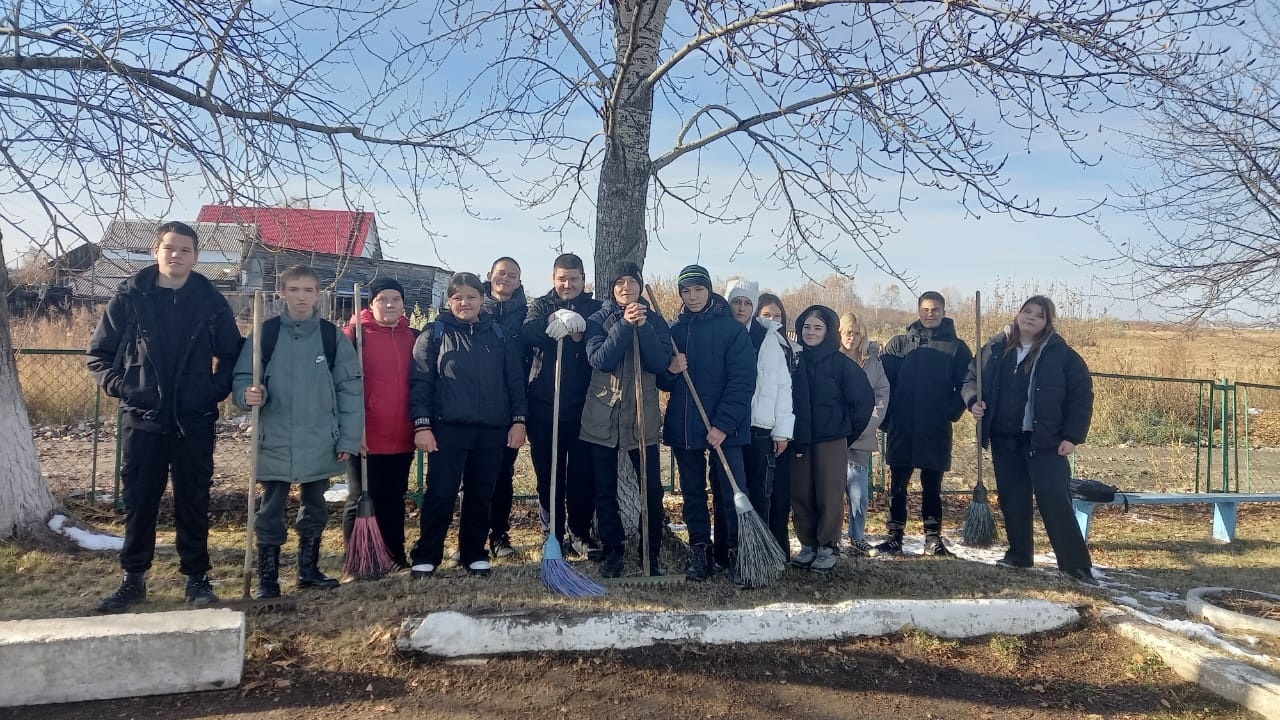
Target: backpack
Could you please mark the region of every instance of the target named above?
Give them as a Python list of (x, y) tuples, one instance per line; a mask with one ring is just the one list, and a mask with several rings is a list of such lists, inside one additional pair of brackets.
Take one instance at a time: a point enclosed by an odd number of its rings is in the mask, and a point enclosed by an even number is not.
[[(263, 322), (262, 329), (262, 344), (261, 363), (264, 370), (268, 366), (276, 345), (281, 327), (281, 319), (278, 315)], [(323, 350), (330, 372), (334, 370), (337, 351), (337, 336), (338, 330), (335, 324), (321, 318), (320, 327)]]

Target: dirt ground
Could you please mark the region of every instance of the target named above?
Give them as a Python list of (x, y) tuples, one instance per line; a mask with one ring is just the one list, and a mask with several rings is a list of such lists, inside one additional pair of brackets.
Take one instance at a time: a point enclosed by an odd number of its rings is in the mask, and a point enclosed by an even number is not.
[(422, 718), (642, 718), (761, 718), (901, 720), (950, 719), (1250, 718), (1254, 716), (1177, 679), (1155, 659), (1089, 622), (1084, 627), (1025, 640), (980, 640), (958, 643), (915, 635), (836, 642), (706, 647), (664, 646), (641, 650), (502, 658), (479, 664), (418, 663), (402, 659), (394, 675), (329, 672), (323, 667), (301, 667), (288, 663), (254, 665), (239, 690), (0, 711), (0, 719), (59, 720), (77, 718), (257, 719), (296, 718), (363, 720), (388, 716)]

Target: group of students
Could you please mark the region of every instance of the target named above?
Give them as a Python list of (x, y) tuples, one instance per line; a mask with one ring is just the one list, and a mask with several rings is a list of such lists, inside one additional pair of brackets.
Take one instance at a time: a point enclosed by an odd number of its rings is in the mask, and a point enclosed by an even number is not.
[[(319, 546), (329, 516), (323, 495), (329, 478), (346, 471), (351, 488), (342, 526), (349, 539), (362, 492), (371, 498), (378, 527), (395, 561), (418, 579), (429, 578), (445, 560), (444, 543), (461, 490), (457, 561), (469, 574), (489, 575), (491, 559), (513, 553), (509, 535), (515, 458), (529, 441), (544, 528), (569, 552), (597, 558), (604, 578), (623, 574), (625, 531), (618, 505), (618, 457), (623, 450), (646, 485), (650, 573), (660, 575), (659, 542), (664, 525), (658, 442), (669, 446), (678, 467), (690, 553), (685, 578), (701, 582), (723, 567), (736, 584), (737, 521), (731, 475), (789, 556), (791, 526), (801, 545), (791, 564), (824, 573), (836, 567), (847, 500), (850, 555), (902, 554), (908, 478), (920, 469), (926, 554), (943, 556), (941, 481), (951, 462), (951, 426), (968, 407), (982, 422), (983, 441), (990, 440), (1010, 548), (1001, 565), (1030, 566), (1033, 491), (1063, 571), (1082, 580), (1090, 575), (1089, 551), (1070, 517), (1066, 458), (1087, 433), (1093, 395), (1086, 366), (1053, 330), (1053, 304), (1039, 295), (1027, 301), (1010, 329), (984, 347), (986, 398), (975, 393), (976, 372), (968, 346), (957, 338), (941, 294), (928, 292), (918, 299), (919, 319), (879, 351), (856, 316), (816, 304), (799, 313), (791, 342), (782, 300), (746, 280), (734, 280), (718, 295), (706, 268), (690, 264), (677, 277), (682, 308), (669, 320), (645, 298), (641, 268), (626, 261), (611, 269), (603, 300), (586, 293), (583, 260), (568, 252), (555, 259), (550, 292), (527, 302), (517, 261), (500, 257), (484, 280), (468, 272), (453, 275), (439, 316), (419, 333), (407, 323), (403, 288), (390, 277), (371, 281), (367, 306), (341, 332), (318, 315), (319, 279), (311, 268), (291, 266), (276, 277), (284, 312), (244, 342), (226, 300), (194, 268), (198, 255), (197, 233), (180, 222), (158, 227), (154, 264), (127, 281), (108, 305), (89, 345), (89, 366), (106, 393), (121, 400), (126, 541), (120, 557), (125, 579), (97, 610), (116, 613), (143, 601), (154, 552), (156, 517), (168, 476), (172, 475), (178, 553), (190, 604), (217, 603), (209, 577), (208, 510), (217, 404), (230, 393), (240, 408), (260, 407), (259, 479), (264, 499), (253, 521), (258, 548), (259, 599), (280, 595), (279, 567), (290, 484), (301, 485), (297, 585), (325, 589), (339, 585), (318, 568)], [(870, 460), (879, 429), (888, 432), (886, 458), (892, 476), (887, 540), (873, 547), (864, 538)], [(427, 456), (427, 479), (417, 542), (406, 552), (403, 501), (415, 449)], [(262, 380), (254, 384), (254, 343), (261, 343)], [(665, 415), (660, 414), (659, 391), (668, 393)]]

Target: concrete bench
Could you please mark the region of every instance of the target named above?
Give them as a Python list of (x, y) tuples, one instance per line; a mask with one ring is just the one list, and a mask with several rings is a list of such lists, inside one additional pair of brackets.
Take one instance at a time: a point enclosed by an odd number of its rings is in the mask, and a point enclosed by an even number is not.
[(228, 609), (202, 610), (0, 622), (0, 707), (69, 702), (229, 688), (240, 684), (245, 645), (245, 615)]
[(1118, 493), (1111, 503), (1100, 503), (1073, 498), (1073, 505), (1083, 537), (1088, 538), (1094, 506), (1099, 504), (1122, 505), (1167, 504), (1192, 504), (1209, 503), (1214, 506), (1212, 535), (1214, 539), (1227, 543), (1235, 540), (1238, 504), (1244, 502), (1280, 502), (1280, 493), (1166, 493), (1138, 492)]

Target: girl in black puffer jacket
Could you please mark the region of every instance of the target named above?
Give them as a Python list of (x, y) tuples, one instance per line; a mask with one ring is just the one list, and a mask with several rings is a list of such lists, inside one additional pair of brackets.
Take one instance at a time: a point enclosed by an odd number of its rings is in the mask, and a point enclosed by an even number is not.
[(1034, 564), (1032, 492), (1061, 571), (1086, 584), (1098, 584), (1092, 577), (1090, 556), (1074, 514), (1069, 493), (1069, 457), (1086, 438), (1092, 413), (1093, 391), (1087, 364), (1054, 330), (1055, 307), (1049, 298), (1035, 295), (1024, 302), (1007, 336), (1002, 334), (982, 348), (984, 398), (978, 398), (976, 363), (971, 366), (962, 394), (974, 417), (981, 420), (981, 441), (991, 448), (999, 498), (1010, 548), (999, 564), (1006, 567), (1023, 568)]
[(803, 347), (793, 385), (796, 422), (791, 480), (793, 522), (802, 549), (791, 561), (796, 566), (826, 573), (834, 568), (843, 519), (847, 449), (862, 433), (869, 421), (875, 404), (874, 393), (862, 368), (853, 360), (839, 351), (839, 320), (833, 309), (819, 305), (806, 309), (796, 321), (796, 331)]
[(490, 506), (503, 458), (503, 447), (517, 449), (524, 444), (527, 403), (519, 339), (505, 334), (482, 309), (483, 288), (477, 275), (457, 272), (448, 287), (448, 308), (420, 335), (414, 346), (410, 398), (415, 447), (428, 453), (427, 487), (420, 516), (420, 537), (411, 554), (413, 578), (428, 578), (442, 561), (443, 545), (460, 487), (465, 484), (459, 531), (459, 559), (471, 574), (489, 574), (489, 557), (484, 545), (489, 529)]

